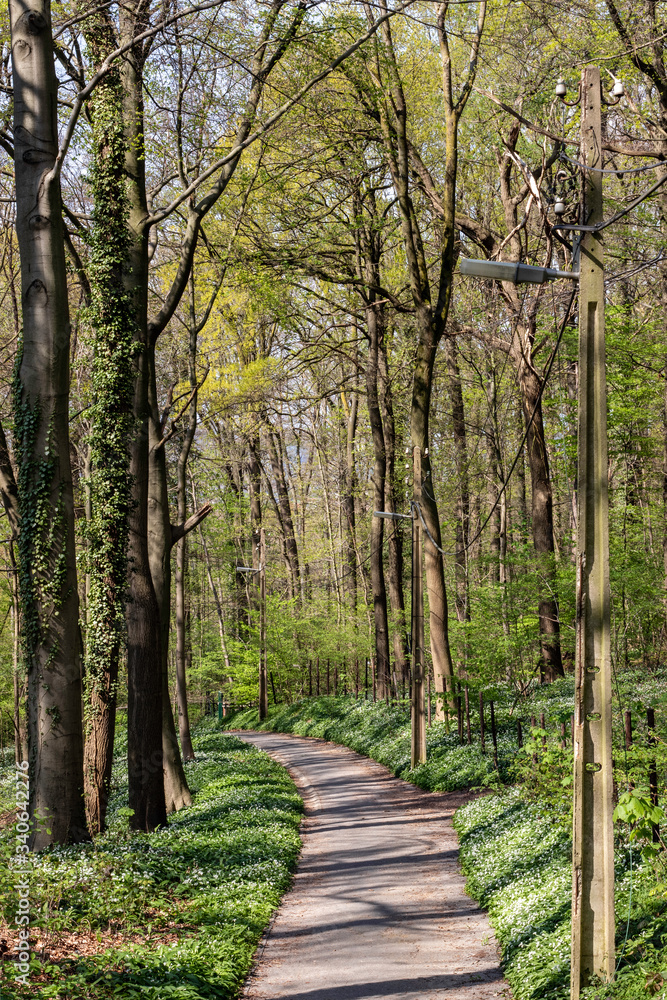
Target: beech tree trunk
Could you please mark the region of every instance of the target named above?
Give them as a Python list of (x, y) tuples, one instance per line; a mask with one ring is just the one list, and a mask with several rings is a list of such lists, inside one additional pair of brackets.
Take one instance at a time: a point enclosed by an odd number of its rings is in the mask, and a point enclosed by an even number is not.
[[(366, 373), (366, 383), (369, 419), (374, 448), (373, 487), (373, 504), (375, 510), (384, 510), (386, 464), (383, 428), (378, 396), (377, 374), (378, 370), (378, 345), (381, 321), (381, 307), (371, 300), (366, 309), (366, 317), (369, 345)], [(383, 542), (384, 518), (371, 517), (370, 555), (371, 580), (373, 596), (375, 635), (377, 696), (382, 699), (390, 689), (390, 662), (386, 588), (385, 589)]]
[[(151, 347), (147, 327), (148, 261), (148, 234), (143, 223), (148, 214), (146, 199), (143, 117), (143, 51), (141, 45), (136, 45), (125, 54), (122, 66), (124, 104), (123, 111), (127, 140), (126, 165), (131, 238), (130, 258), (125, 285), (133, 301), (137, 338), (143, 348), (137, 353), (134, 410), (136, 432), (132, 443), (130, 468), (133, 485), (133, 507), (131, 512), (128, 557), (129, 571), (127, 617), (128, 643), (128, 747), (129, 805), (133, 812), (131, 824), (135, 829), (150, 831), (167, 822), (163, 775), (162, 722), (162, 690), (162, 653), (163, 639), (160, 626), (160, 612), (150, 569), (148, 544), (149, 450), (149, 427), (151, 419), (148, 390), (151, 379)], [(132, 2), (120, 11), (121, 41), (131, 41), (139, 29), (139, 6)]]
[[(183, 534), (176, 544), (176, 585), (175, 602), (177, 643), (176, 648), (176, 682), (179, 711), (179, 731), (183, 756), (186, 761), (195, 759), (190, 730), (187, 694), (186, 663), (186, 647), (187, 639), (185, 585), (187, 558), (186, 543), (187, 535)], [(196, 369), (197, 339), (198, 331), (195, 314), (194, 291), (194, 282), (191, 277), (190, 284), (189, 350), (188, 354), (189, 382), (192, 395), (187, 423), (183, 436), (177, 464), (177, 499), (179, 523), (186, 524), (187, 496), (186, 480), (188, 460), (197, 425), (197, 388)]]
[(346, 439), (345, 470), (342, 479), (342, 511), (345, 535), (346, 563), (344, 571), (351, 612), (355, 614), (357, 602), (357, 563), (356, 530), (356, 508), (355, 499), (357, 487), (357, 481), (354, 448), (357, 427), (359, 395), (354, 392), (347, 406), (343, 395), (344, 406)]
[(154, 345), (149, 348), (150, 373), (149, 377), (150, 411), (148, 519), (147, 524), (150, 573), (157, 600), (161, 641), (161, 720), (163, 759), (163, 778), (166, 810), (169, 814), (190, 805), (192, 800), (184, 770), (176, 730), (169, 689), (168, 662), (169, 637), (171, 610), (171, 565), (172, 531), (170, 520), (167, 483), (166, 458), (162, 443), (162, 426), (156, 386)]
[(276, 503), (279, 523), (283, 540), (289, 574), (290, 597), (300, 600), (300, 572), (298, 551), (289, 495), (283, 462), (283, 452), (281, 439), (269, 422), (268, 418), (265, 413), (262, 418), (266, 433), (266, 438), (273, 476), (277, 493)]
[(468, 473), (467, 435), (466, 431), (464, 404), (456, 338), (450, 335), (446, 340), (445, 346), (449, 388), (452, 412), (452, 420), (457, 476), (459, 487), (456, 504), (455, 547), (455, 570), (456, 590), (455, 601), (457, 618), (461, 622), (470, 620), (468, 597), (468, 547), (470, 532), (470, 499)]
[(28, 676), (28, 732), (30, 775), (31, 846), (35, 851), (49, 844), (81, 841), (88, 838), (84, 807), (81, 661), (72, 482), (69, 446), (69, 367), (70, 329), (59, 176), (55, 168), (58, 147), (57, 108), (58, 87), (54, 68), (50, 8), (47, 2), (10, 2), (14, 111), (13, 128), (16, 186), (16, 227), (21, 263), (22, 338), (14, 386), (15, 446), (19, 471), (19, 505), (21, 521), (19, 540), (19, 580), (23, 620), (22, 629)]
[[(444, 181), (438, 199), (441, 221), (439, 273), (432, 289), (422, 235), (411, 195), (411, 147), (407, 134), (408, 111), (389, 21), (382, 25), (382, 46), (378, 42), (369, 72), (376, 88), (378, 104), (372, 115), (379, 121), (398, 207), (418, 338), (414, 369), (410, 421), (411, 444), (422, 452), (422, 484), (415, 484), (415, 490), (422, 495), (422, 512), (427, 529), (424, 545), (432, 660), (436, 692), (436, 718), (444, 720), (446, 689), (451, 687), (453, 673), (448, 632), (448, 613), (440, 525), (429, 454), (429, 419), (436, 353), (447, 324), (456, 256), (455, 243), (455, 201), (458, 155), (458, 125), (473, 85), (487, 4), (479, 2), (476, 33), (473, 39), (469, 63), (459, 95), (454, 95), (452, 66), (447, 25), (448, 3), (439, 4), (437, 26), (442, 72), (443, 117), (445, 125), (444, 148)], [(371, 4), (365, 3), (367, 20), (372, 18)], [(380, 0), (380, 10), (387, 13), (386, 0)]]
[[(407, 684), (409, 680), (408, 651), (403, 582), (403, 535), (400, 522), (391, 519), (387, 524), (387, 548), (388, 552), (387, 573), (388, 586), (392, 616), (392, 638), (395, 668), (398, 677), (403, 684)], [(397, 513), (397, 480), (396, 461), (396, 437), (392, 395), (383, 324), (378, 343), (378, 362), (379, 390), (386, 462), (385, 479), (385, 511)]]
[(556, 591), (553, 524), (553, 499), (541, 404), (538, 400), (540, 383), (533, 370), (525, 367), (521, 373), (521, 386), (523, 394), (524, 417), (527, 422), (534, 410), (535, 412), (527, 437), (527, 453), (532, 485), (532, 528), (534, 549), (538, 559), (538, 572), (543, 575), (547, 583), (539, 597), (539, 611), (541, 642), (541, 663), (545, 681), (550, 682), (564, 673), (561, 655), (558, 605), (553, 595)]

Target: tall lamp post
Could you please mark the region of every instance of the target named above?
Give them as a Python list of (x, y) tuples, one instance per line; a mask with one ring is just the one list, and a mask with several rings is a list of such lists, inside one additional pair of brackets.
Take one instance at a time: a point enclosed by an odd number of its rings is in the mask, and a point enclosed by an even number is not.
[(414, 492), (410, 515), (406, 515), (383, 511), (373, 511), (375, 517), (397, 520), (410, 520), (412, 524), (411, 569), (411, 649), (412, 669), (411, 700), (411, 768), (427, 760), (426, 735), (424, 644), (424, 625), (421, 527), (419, 513), (421, 497), (421, 450), (416, 446), (413, 450), (413, 472)]
[[(513, 263), (461, 260), (462, 274), (507, 281), (540, 283), (562, 277), (579, 280), (578, 429), (576, 628), (573, 824), (573, 876), (570, 998), (579, 1000), (580, 991), (595, 976), (609, 982), (614, 976), (615, 951), (611, 696), (607, 424), (605, 335), (604, 266), (601, 226), (603, 222), (601, 105), (602, 97), (599, 68), (588, 66), (581, 73), (581, 161), (583, 192), (583, 224), (574, 225), (555, 224), (554, 229), (579, 232), (578, 271), (568, 272)], [(609, 105), (623, 97), (623, 85), (616, 80)], [(555, 93), (563, 100), (567, 89), (560, 80)]]

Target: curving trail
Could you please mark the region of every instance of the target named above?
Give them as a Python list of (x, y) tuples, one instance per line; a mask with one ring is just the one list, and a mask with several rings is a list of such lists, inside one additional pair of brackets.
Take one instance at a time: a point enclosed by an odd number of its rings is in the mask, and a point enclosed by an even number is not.
[(258, 745), (286, 766), (296, 781), (306, 806), (302, 854), (292, 889), (286, 894), (259, 951), (257, 962), (243, 993), (245, 1000), (459, 1000), (483, 1000), (510, 996), (500, 968), (493, 934), (485, 914), (467, 895), (457, 861), (457, 838), (450, 821), (454, 810), (466, 799), (465, 795), (428, 793), (390, 775), (385, 768), (345, 748), (323, 741), (280, 734), (238, 732), (234, 735)]

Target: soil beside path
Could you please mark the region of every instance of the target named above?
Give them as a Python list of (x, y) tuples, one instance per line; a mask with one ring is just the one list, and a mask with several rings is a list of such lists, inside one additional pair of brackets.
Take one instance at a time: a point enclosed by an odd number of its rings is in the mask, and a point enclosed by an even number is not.
[(454, 810), (467, 798), (461, 794), (427, 793), (391, 775), (383, 766), (326, 741), (281, 734), (237, 731), (235, 735), (259, 746), (285, 765), (296, 780), (306, 806), (302, 853), (292, 889), (286, 894), (261, 947), (256, 965), (242, 994), (245, 1000), (480, 1000), (511, 996), (499, 965), (495, 941), (485, 913), (465, 894), (464, 879), (458, 868), (458, 843), (451, 821)]

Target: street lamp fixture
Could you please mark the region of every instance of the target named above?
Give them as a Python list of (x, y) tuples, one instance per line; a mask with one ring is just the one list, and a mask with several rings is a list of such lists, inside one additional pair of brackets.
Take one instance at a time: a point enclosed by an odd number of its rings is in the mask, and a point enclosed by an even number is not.
[(464, 275), (509, 282), (514, 284), (525, 283), (531, 283), (542, 284), (548, 281), (564, 278), (574, 280), (579, 280), (579, 271), (562, 271), (558, 269), (537, 267), (516, 262), (500, 262), (460, 258), (460, 272)]

